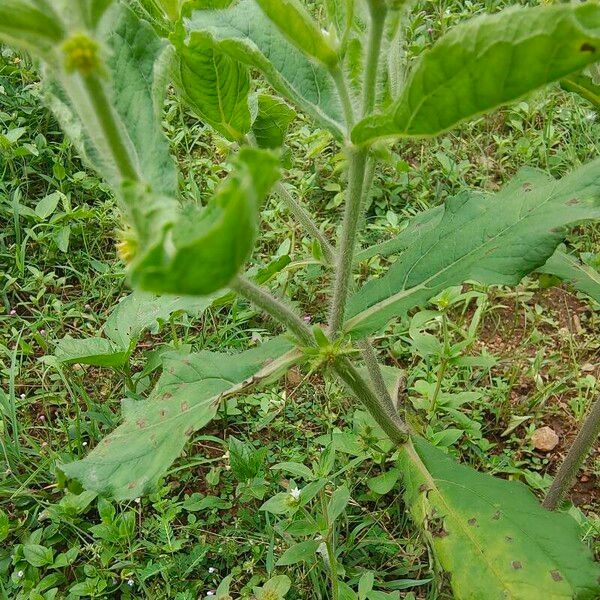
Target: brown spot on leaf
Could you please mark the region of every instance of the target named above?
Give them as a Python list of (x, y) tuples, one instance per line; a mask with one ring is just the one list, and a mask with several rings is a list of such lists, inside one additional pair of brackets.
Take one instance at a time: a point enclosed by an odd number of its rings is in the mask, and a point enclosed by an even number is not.
[(181, 405), (181, 412), (187, 412), (185, 411), (189, 410), (189, 404), (187, 402), (183, 402)]
[(571, 198), (573, 199), (568, 200), (566, 204), (569, 205), (575, 205), (579, 204), (580, 201), (576, 198)]
[(425, 483), (424, 483), (419, 486), (418, 491), (421, 493), (427, 492), (429, 489), (428, 485)]
[(444, 538), (442, 537), (447, 537), (450, 533), (442, 527), (434, 531), (432, 531), (432, 535), (435, 537)]
[(145, 420), (141, 418), (136, 421), (136, 425), (141, 429), (145, 428), (146, 424), (146, 420)]
[(580, 47), (580, 51), (585, 52), (590, 52), (592, 53), (596, 51), (596, 47), (588, 42), (584, 42)]
[(554, 581), (559, 582), (563, 580), (563, 578), (558, 570), (552, 570), (550, 573)]
[(127, 487), (129, 488), (127, 489), (134, 489), (136, 487), (137, 483), (136, 481), (133, 481), (129, 483)]
[(508, 543), (512, 543), (513, 542), (513, 538), (510, 536), (506, 536), (505, 539)]
[(172, 393), (170, 392), (166, 392), (162, 395), (162, 399), (165, 400), (167, 400), (171, 398), (172, 397)]
[(525, 182), (522, 186), (523, 190), (526, 192), (527, 192), (531, 191), (533, 187), (532, 183), (529, 182)]
[(472, 518), (468, 520), (468, 524), (471, 526), (476, 526), (477, 522), (477, 520), (476, 518)]
[(519, 561), (515, 561), (517, 560), (511, 562), (511, 564), (512, 568), (516, 570), (522, 569), (522, 563)]
[(501, 516), (501, 512), (500, 511), (496, 511), (492, 517), (493, 520), (499, 520)]
[(161, 409), (159, 413), (162, 418), (166, 417), (167, 413), (168, 412), (164, 409)]

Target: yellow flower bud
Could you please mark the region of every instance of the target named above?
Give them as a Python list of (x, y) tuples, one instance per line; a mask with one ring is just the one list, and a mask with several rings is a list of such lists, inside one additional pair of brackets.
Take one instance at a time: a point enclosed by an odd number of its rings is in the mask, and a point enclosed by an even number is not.
[(65, 60), (65, 67), (68, 72), (78, 71), (83, 75), (89, 75), (100, 68), (101, 62), (99, 54), (99, 46), (97, 42), (84, 33), (76, 33), (65, 41), (62, 48)]

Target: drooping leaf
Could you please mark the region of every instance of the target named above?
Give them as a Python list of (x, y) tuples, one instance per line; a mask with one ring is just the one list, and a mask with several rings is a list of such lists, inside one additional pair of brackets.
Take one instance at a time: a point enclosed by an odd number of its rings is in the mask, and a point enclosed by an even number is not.
[(53, 9), (50, 0), (1, 0), (0, 5), (0, 42), (32, 52), (38, 55), (45, 55), (52, 59), (52, 53), (63, 41), (65, 34), (64, 27), (60, 19)]
[(426, 302), (445, 288), (471, 280), (486, 284), (515, 285), (527, 274), (542, 266), (562, 240), (565, 226), (584, 220), (600, 218), (600, 161), (596, 160), (574, 171), (560, 180), (547, 182), (544, 176), (532, 170), (525, 170), (496, 195), (473, 196), (465, 192), (446, 201), (444, 213), (438, 225), (420, 236), (406, 249), (383, 277), (369, 282), (352, 297), (349, 303), (345, 328), (353, 337), (359, 337), (379, 329), (390, 319)]
[(288, 127), (295, 117), (295, 112), (281, 100), (273, 96), (266, 94), (260, 94), (258, 97), (258, 112), (255, 120), (252, 126), (252, 131), (259, 147), (264, 148), (276, 149), (282, 146)]
[(248, 258), (253, 248), (258, 230), (260, 207), (269, 190), (279, 176), (278, 159), (274, 154), (260, 149), (244, 148), (237, 155), (234, 169), (218, 189), (205, 208), (193, 209), (174, 216), (170, 227), (167, 221), (160, 234), (145, 236), (151, 245), (132, 263), (129, 273), (133, 287), (157, 293), (166, 293), (190, 295), (207, 295), (226, 286), (238, 272)]
[(550, 600), (592, 600), (600, 596), (600, 565), (594, 562), (590, 551), (581, 541), (581, 529), (568, 514), (544, 510), (524, 484), (495, 478), (458, 464), (424, 440), (416, 437), (413, 448), (409, 445), (404, 448), (400, 460), (404, 476), (405, 498), (414, 520), (422, 527), (442, 568), (449, 573), (454, 596), (458, 600), (477, 599), (502, 600), (508, 598), (523, 600), (536, 600), (542, 598)]
[(135, 291), (117, 304), (108, 317), (102, 329), (105, 336), (81, 339), (66, 337), (60, 340), (55, 351), (56, 358), (61, 362), (67, 364), (77, 363), (108, 367), (120, 367), (126, 363), (140, 336), (145, 330), (157, 327), (159, 320), (166, 321), (175, 312), (185, 312), (193, 316), (199, 316), (212, 302), (214, 297), (181, 297), (168, 295), (158, 296), (145, 292)]
[(311, 61), (292, 45), (266, 16), (253, 0), (242, 0), (229, 8), (221, 10), (192, 10), (183, 20), (187, 33), (203, 32), (212, 39), (215, 46), (218, 50), (251, 67), (259, 69), (277, 91), (311, 115), (318, 123), (332, 131), (338, 138), (342, 137), (343, 112), (333, 79), (325, 68)]
[[(152, 193), (175, 197), (177, 193), (177, 175), (174, 161), (170, 155), (167, 141), (160, 124), (167, 81), (167, 72), (171, 54), (168, 43), (157, 36), (152, 27), (124, 5), (119, 4), (116, 11), (110, 11), (110, 18), (102, 19), (95, 34), (98, 42), (107, 48), (105, 66), (109, 76), (102, 78), (105, 93), (121, 125), (121, 131), (126, 137), (128, 147), (143, 181), (149, 186)], [(56, 69), (44, 82), (50, 106), (63, 127), (82, 155), (104, 178), (120, 195), (120, 177), (104, 135), (88, 102), (79, 77)]]
[(527, 93), (575, 72), (598, 59), (600, 55), (600, 6), (594, 3), (573, 4), (533, 7), (515, 7), (494, 15), (486, 15), (475, 18), (450, 30), (429, 51), (425, 51), (412, 70), (401, 95), (385, 113), (369, 117), (357, 124), (352, 133), (354, 143), (363, 143), (381, 136), (429, 136), (438, 134), (465, 120), (517, 99)]
[(175, 80), (177, 90), (200, 118), (231, 141), (240, 141), (251, 128), (251, 115), (248, 98), (250, 87), (250, 78), (248, 69), (245, 65), (216, 49), (209, 38), (201, 32), (191, 32), (186, 42), (176, 42), (177, 51), (176, 55)]
[(556, 276), (567, 282), (579, 291), (586, 294), (600, 304), (600, 272), (559, 248), (554, 253), (546, 262), (543, 266), (537, 269), (538, 272)]
[(308, 562), (313, 561), (320, 543), (319, 541), (311, 540), (296, 543), (285, 551), (277, 562), (275, 566), (288, 566), (302, 562)]
[(320, 62), (327, 67), (332, 67), (338, 62), (338, 56), (336, 51), (321, 31), (318, 25), (298, 0), (255, 0), (267, 16), (278, 28), (291, 43), (304, 53)]
[(67, 476), (78, 479), (86, 489), (119, 499), (133, 499), (149, 491), (182, 451), (191, 434), (208, 423), (216, 414), (222, 400), (280, 375), (282, 370), (298, 360), (298, 354), (286, 339), (276, 338), (255, 349), (235, 355), (205, 351), (188, 355), (173, 353), (164, 358), (164, 371), (149, 397), (141, 401), (130, 401), (123, 404), (124, 422), (94, 448), (85, 459), (60, 466)]
[(596, 109), (600, 109), (600, 65), (596, 63), (579, 72), (571, 75), (561, 80), (561, 87), (567, 91), (576, 93), (591, 103)]

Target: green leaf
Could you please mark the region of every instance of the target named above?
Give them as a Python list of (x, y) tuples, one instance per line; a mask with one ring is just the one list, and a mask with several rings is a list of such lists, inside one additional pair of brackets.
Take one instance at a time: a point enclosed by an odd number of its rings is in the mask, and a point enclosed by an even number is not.
[[(168, 43), (157, 36), (152, 27), (121, 3), (117, 10), (110, 11), (110, 18), (102, 19), (95, 36), (106, 49), (106, 70), (109, 76), (102, 79), (106, 94), (118, 120), (142, 177), (153, 193), (175, 197), (178, 189), (176, 168), (161, 126), (161, 118), (171, 52)], [(79, 78), (61, 71), (54, 71), (55, 78), (46, 80), (45, 86), (49, 104), (65, 131), (76, 145), (85, 160), (104, 177), (116, 192), (120, 193), (120, 179), (111, 154), (104, 144), (104, 135), (96, 124), (97, 120), (81, 90)]]
[(514, 180), (495, 195), (481, 196), (464, 192), (446, 201), (444, 213), (439, 224), (416, 239), (383, 277), (368, 283), (350, 299), (345, 328), (354, 337), (364, 336), (384, 326), (388, 320), (426, 302), (444, 289), (473, 279), (483, 284), (515, 285), (527, 274), (542, 266), (562, 240), (566, 226), (584, 220), (600, 217), (600, 161), (595, 160), (557, 181), (550, 179), (531, 169), (520, 172)]
[(129, 354), (128, 349), (120, 349), (115, 347), (108, 339), (96, 337), (84, 339), (77, 339), (67, 336), (59, 341), (55, 350), (55, 356), (61, 363), (68, 364), (86, 364), (104, 367), (121, 367), (127, 362)]
[(559, 248), (546, 262), (543, 266), (537, 269), (538, 272), (554, 275), (567, 282), (579, 291), (586, 294), (600, 304), (600, 273), (590, 266), (585, 264), (572, 255), (568, 254)]
[(256, 600), (280, 600), (284, 598), (291, 586), (291, 579), (285, 575), (279, 575), (268, 580), (261, 589), (257, 588), (253, 588), (256, 596)]
[(344, 511), (351, 497), (349, 489), (345, 486), (341, 486), (333, 492), (327, 506), (327, 516), (329, 524), (333, 524)]
[(54, 354), (60, 362), (67, 364), (77, 363), (108, 367), (120, 367), (126, 363), (139, 338), (145, 330), (157, 328), (159, 321), (167, 321), (173, 313), (185, 312), (192, 316), (198, 316), (211, 305), (214, 297), (183, 297), (167, 295), (159, 296), (145, 292), (136, 291), (120, 301), (111, 312), (102, 329), (107, 338), (96, 337), (84, 339), (75, 339), (68, 336), (60, 340)]
[(266, 16), (253, 0), (242, 0), (231, 7), (223, 10), (193, 10), (182, 20), (189, 35), (195, 32), (204, 32), (211, 37), (216, 48), (252, 68), (260, 69), (274, 89), (307, 112), (322, 126), (330, 130), (340, 140), (343, 136), (343, 113), (340, 100), (333, 80), (326, 69), (307, 58), (290, 43), (286, 39)]
[(303, 464), (295, 462), (282, 462), (276, 464), (271, 467), (271, 470), (280, 470), (290, 474), (297, 477), (301, 477), (308, 481), (314, 480), (315, 476), (311, 469)]
[(275, 566), (287, 566), (299, 563), (300, 562), (308, 562), (314, 560), (316, 552), (320, 544), (318, 541), (309, 540), (295, 544), (286, 550), (277, 562)]
[(283, 338), (276, 338), (255, 349), (234, 355), (204, 351), (191, 355), (169, 354), (164, 360), (164, 370), (150, 396), (146, 400), (126, 402), (123, 406), (124, 422), (108, 436), (84, 459), (60, 466), (67, 476), (78, 479), (86, 489), (121, 500), (139, 497), (153, 488), (158, 480), (181, 453), (192, 433), (207, 424), (215, 415), (223, 399), (243, 392), (248, 388), (271, 380), (299, 359), (297, 353), (291, 350), (291, 344)]
[(368, 487), (377, 494), (384, 495), (391, 491), (395, 486), (401, 474), (400, 470), (396, 468), (393, 468), (386, 471), (380, 475), (367, 480)]
[(281, 100), (273, 96), (266, 94), (260, 94), (258, 97), (258, 114), (252, 126), (252, 131), (259, 147), (264, 148), (276, 149), (282, 146), (288, 127), (295, 117), (296, 113)]
[(306, 9), (296, 0), (255, 0), (267, 16), (278, 28), (290, 42), (303, 52), (328, 67), (334, 67), (338, 61), (337, 53)]
[(55, 211), (62, 196), (60, 192), (56, 191), (47, 195), (39, 201), (35, 208), (35, 212), (38, 217), (43, 220), (47, 219)]
[(596, 63), (588, 67), (561, 80), (561, 87), (567, 91), (576, 93), (591, 103), (596, 109), (600, 108), (600, 66)]
[(4, 510), (0, 509), (0, 542), (4, 541), (8, 536), (10, 532), (10, 522), (7, 514)]
[(533, 7), (515, 7), (494, 15), (480, 16), (450, 30), (428, 51), (424, 52), (412, 70), (402, 93), (386, 113), (369, 117), (357, 124), (352, 133), (354, 143), (362, 143), (384, 136), (426, 136), (437, 135), (465, 120), (515, 100), (527, 93), (544, 85), (562, 78), (598, 60), (600, 40), (600, 6), (594, 3), (574, 4)]
[(23, 554), (26, 561), (31, 565), (35, 567), (44, 567), (52, 564), (53, 560), (53, 553), (51, 549), (39, 544), (24, 544), (23, 549)]
[(248, 98), (250, 87), (250, 77), (246, 66), (216, 49), (210, 38), (201, 32), (192, 32), (189, 36), (187, 42), (175, 42), (177, 50), (177, 57), (174, 76), (177, 91), (202, 120), (231, 141), (241, 141), (251, 126), (251, 116)]
[(574, 519), (565, 513), (544, 510), (524, 484), (494, 478), (457, 464), (446, 455), (418, 437), (413, 446), (407, 445), (401, 455), (401, 467), (405, 475), (405, 498), (414, 519), (423, 529), (442, 568), (449, 573), (454, 596), (458, 600), (484, 598), (488, 600), (511, 598), (522, 600), (555, 599), (592, 600), (600, 595), (600, 566), (594, 563), (589, 549), (580, 541), (581, 531)]
[(196, 295), (208, 295), (226, 286), (237, 274), (251, 254), (258, 231), (260, 207), (270, 188), (279, 176), (278, 161), (275, 155), (263, 150), (244, 148), (237, 155), (235, 168), (218, 189), (205, 208), (194, 208), (173, 217), (172, 228), (165, 227), (159, 240), (161, 245), (157, 246), (150, 233), (146, 237), (153, 245), (132, 263), (129, 274), (132, 286), (157, 293)]
[(1, 0), (0, 5), (0, 42), (49, 57), (56, 47), (60, 45), (65, 35), (63, 25), (53, 9), (50, 0)]

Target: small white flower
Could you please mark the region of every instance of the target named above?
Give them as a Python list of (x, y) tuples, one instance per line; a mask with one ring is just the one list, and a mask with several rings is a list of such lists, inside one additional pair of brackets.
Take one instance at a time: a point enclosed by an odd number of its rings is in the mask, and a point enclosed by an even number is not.
[(209, 567), (208, 572), (210, 574), (211, 574), (215, 573), (217, 569), (213, 567)]
[(22, 578), (24, 574), (24, 571), (21, 570), (16, 573), (17, 578)]
[(134, 583), (133, 579), (130, 578), (129, 580), (128, 578), (127, 585), (131, 587), (135, 584)]
[(215, 592), (213, 591), (208, 591), (207, 594), (207, 596), (211, 596), (215, 595)]
[(300, 496), (300, 491), (298, 487), (296, 487), (290, 490), (290, 495), (296, 500), (298, 500)]
[(82, 443), (82, 447), (83, 445), (84, 447), (88, 445), (88, 443), (89, 442), (85, 441)]
[(134, 501), (136, 504), (140, 504), (141, 502), (141, 498), (137, 497), (139, 498), (135, 498)]
[(21, 393), (20, 396), (21, 399), (25, 399), (26, 398), (26, 394), (25, 393)]

